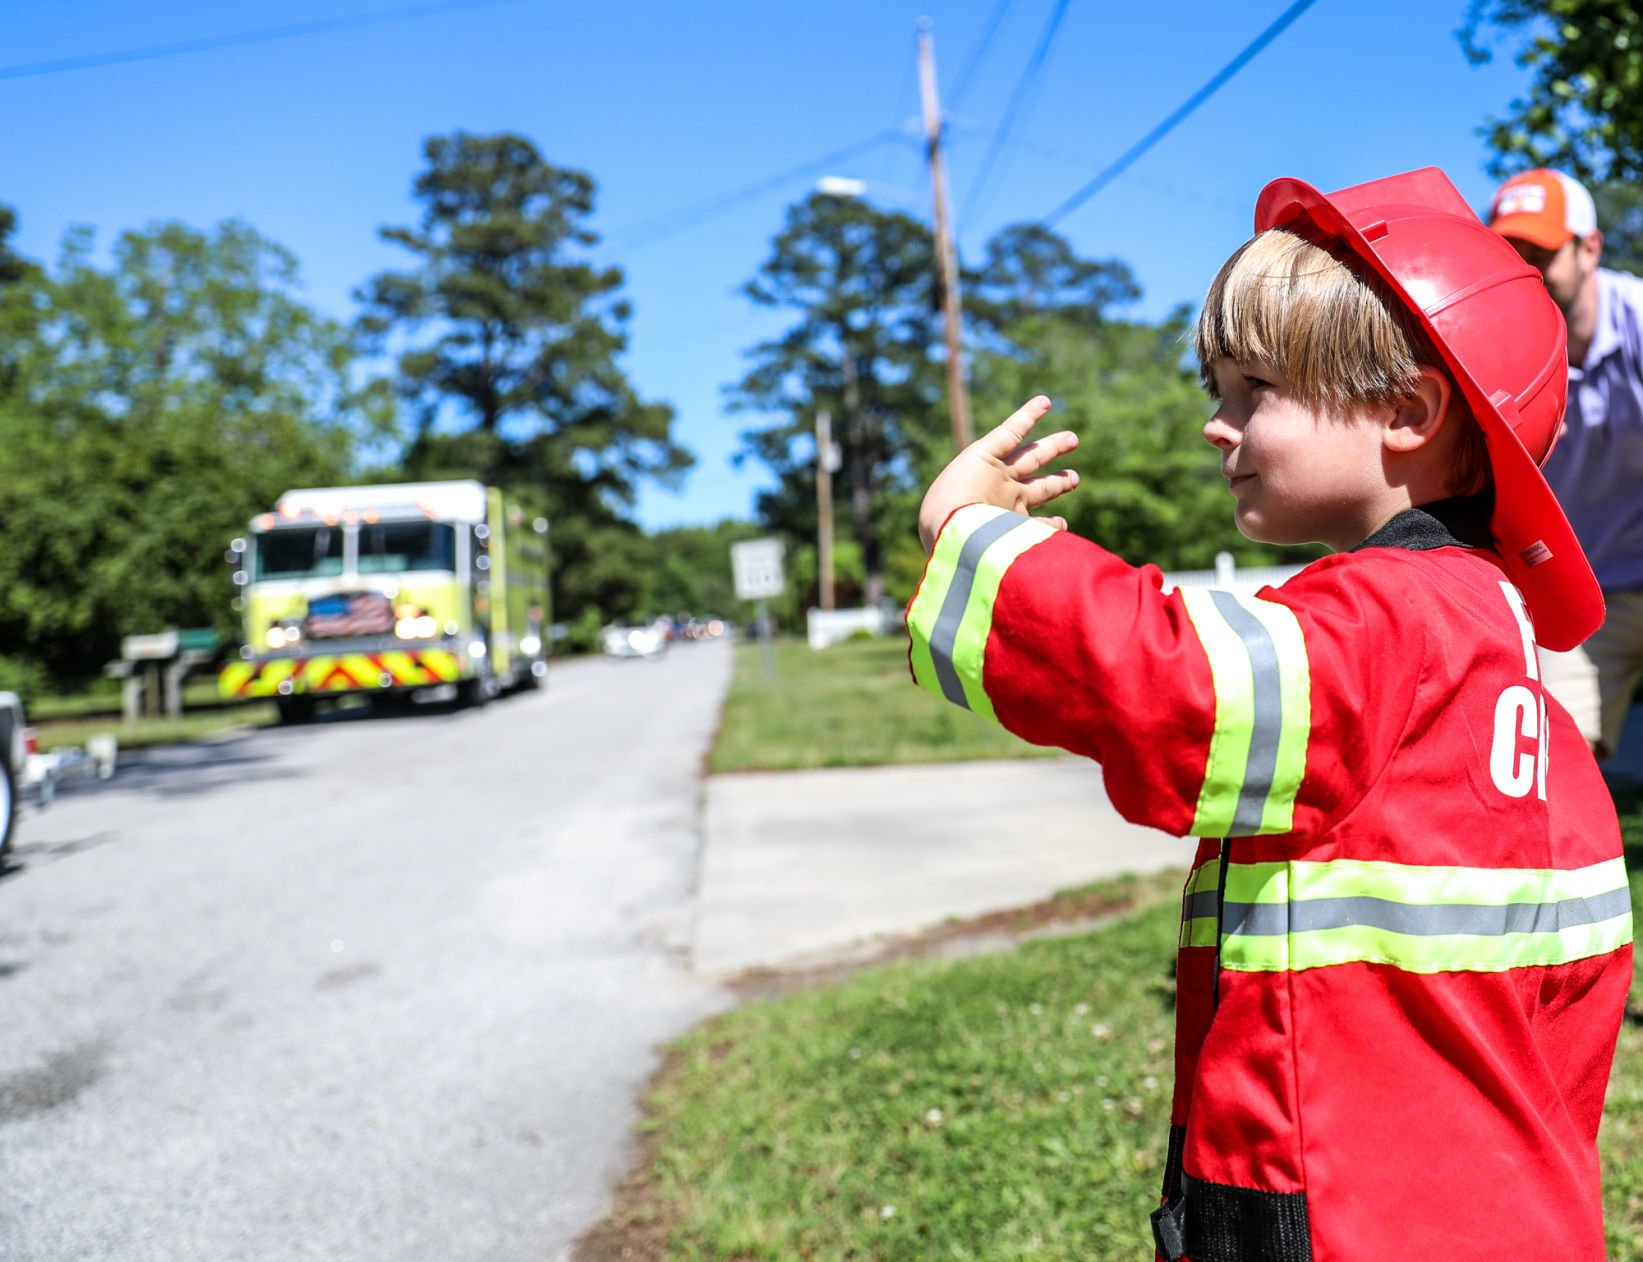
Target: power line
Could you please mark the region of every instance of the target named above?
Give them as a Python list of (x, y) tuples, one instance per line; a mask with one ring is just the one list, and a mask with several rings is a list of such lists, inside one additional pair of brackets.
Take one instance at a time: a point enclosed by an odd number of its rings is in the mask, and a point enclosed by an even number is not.
[[(1129, 176), (1132, 182), (1168, 195), (1174, 200), (1191, 202), (1229, 213), (1241, 213), (1247, 208), (1245, 204), (1228, 198), (1207, 197), (1200, 189), (1188, 188), (1157, 179), (1139, 176)], [(1037, 154), (1080, 169), (1086, 169), (1098, 160), (1089, 154), (1020, 137), (1014, 143), (1018, 151)], [(986, 129), (950, 124), (948, 129), (962, 134), (981, 135)]]
[(296, 38), (342, 29), (387, 24), (456, 11), (487, 8), (520, 3), (524, 0), (439, 0), (433, 3), (425, 3), (339, 18), (323, 19), (224, 35), (134, 48), (84, 56), (0, 66), (0, 79), (31, 77), (205, 51), (219, 48)]
[(949, 109), (955, 113), (986, 54), (1002, 20), (1012, 5), (1014, 0), (998, 0), (971, 54), (955, 81), (956, 87), (949, 97)]
[(801, 177), (818, 173), (883, 144), (908, 139), (900, 128), (890, 128), (847, 146), (737, 189), (627, 225), (610, 233), (607, 240), (634, 248), (655, 243)]
[(979, 171), (972, 183), (969, 198), (960, 217), (961, 222), (967, 221), (979, 198), (985, 191), (992, 168), (1008, 139), (1027, 91), (1035, 80), (1046, 60), (1060, 23), (1071, 0), (1058, 0), (1025, 69), (1014, 89), (1003, 120), (985, 154)]
[(1113, 180), (1189, 115), (1266, 47), (1310, 6), (1315, 0), (1297, 0), (1248, 45), (1180, 106), (1132, 147), (1092, 179), (1041, 221), (1046, 226), (1052, 225), (1088, 200)]

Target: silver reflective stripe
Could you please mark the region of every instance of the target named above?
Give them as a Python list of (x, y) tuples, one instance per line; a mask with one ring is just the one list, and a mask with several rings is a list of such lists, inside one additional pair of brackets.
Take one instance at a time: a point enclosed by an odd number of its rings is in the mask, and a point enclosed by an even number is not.
[(954, 646), (966, 611), (982, 556), (992, 544), (1012, 531), (1029, 524), (1029, 519), (1013, 514), (1004, 514), (983, 525), (965, 541), (955, 567), (955, 572), (930, 636), (929, 645), (933, 666), (943, 694), (948, 700), (967, 709), (971, 708), (953, 661)]
[(1552, 933), (1567, 928), (1600, 923), (1630, 912), (1630, 889), (1622, 888), (1588, 898), (1576, 898), (1550, 903), (1517, 903), (1501, 905), (1457, 904), (1408, 904), (1364, 896), (1304, 900), (1286, 903), (1226, 903), (1223, 910), (1222, 929), (1226, 935), (1273, 936), (1350, 927), (1367, 927), (1410, 936), (1468, 935), (1495, 936), (1517, 933)]
[(1229, 834), (1235, 837), (1259, 833), (1268, 796), (1273, 784), (1282, 725), (1282, 698), (1277, 651), (1269, 631), (1229, 592), (1214, 590), (1209, 595), (1228, 626), (1240, 637), (1247, 651), (1253, 675), (1251, 742), (1246, 770)]
[(1219, 898), (1217, 890), (1213, 888), (1192, 894), (1186, 898), (1183, 919), (1214, 918), (1218, 915)]

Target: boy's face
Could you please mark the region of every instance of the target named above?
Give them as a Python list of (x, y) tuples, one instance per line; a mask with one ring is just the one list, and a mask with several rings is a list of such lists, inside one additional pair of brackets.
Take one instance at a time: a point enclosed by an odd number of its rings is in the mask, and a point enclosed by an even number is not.
[(1328, 412), (1295, 398), (1282, 374), (1270, 366), (1217, 359), (1210, 368), (1221, 401), (1204, 428), (1204, 437), (1221, 452), (1221, 469), (1236, 501), (1235, 520), (1242, 534), (1256, 541), (1284, 545), (1321, 542), (1339, 551), (1355, 545), (1384, 523), (1387, 480), (1382, 462), (1382, 432), (1392, 409), (1359, 408)]

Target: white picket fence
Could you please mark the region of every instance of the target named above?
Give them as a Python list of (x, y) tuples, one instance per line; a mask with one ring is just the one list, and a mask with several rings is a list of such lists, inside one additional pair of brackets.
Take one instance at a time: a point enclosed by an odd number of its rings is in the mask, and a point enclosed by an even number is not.
[(1267, 586), (1277, 586), (1298, 573), (1305, 566), (1252, 567), (1238, 568), (1231, 553), (1221, 552), (1216, 556), (1216, 569), (1210, 570), (1166, 572), (1164, 576), (1164, 591), (1170, 591), (1177, 587), (1226, 590), (1244, 594), (1251, 594)]
[[(807, 637), (810, 648), (819, 650), (863, 632), (876, 636), (900, 632), (902, 624), (902, 610), (886, 605), (824, 611), (813, 607), (807, 614)], [(1164, 572), (1165, 592), (1179, 587), (1226, 590), (1242, 594), (1251, 594), (1266, 586), (1278, 586), (1305, 567), (1299, 565), (1272, 567), (1237, 567), (1231, 553), (1217, 553), (1215, 570)]]

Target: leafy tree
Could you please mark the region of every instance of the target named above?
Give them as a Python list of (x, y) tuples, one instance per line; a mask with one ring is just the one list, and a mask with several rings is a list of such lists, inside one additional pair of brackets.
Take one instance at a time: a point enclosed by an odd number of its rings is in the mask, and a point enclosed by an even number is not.
[(641, 609), (648, 614), (687, 614), (694, 616), (713, 614), (732, 619), (742, 613), (743, 605), (735, 596), (731, 558), (732, 544), (759, 537), (765, 532), (751, 522), (727, 519), (710, 526), (687, 526), (658, 532), (648, 537)]
[(1459, 34), (1463, 49), (1474, 65), (1490, 61), (1494, 52), (1482, 39), (1490, 29), (1520, 38), (1515, 60), (1532, 73), (1529, 93), (1511, 103), (1504, 118), (1491, 119), (1483, 130), (1495, 154), (1490, 168), (1497, 176), (1540, 165), (1556, 166), (1586, 179), (1637, 179), (1643, 174), (1643, 40), (1639, 36), (1643, 7), (1631, 0), (1471, 0), (1466, 22)]
[(347, 332), (301, 303), (295, 258), (242, 223), (229, 222), (206, 234), (173, 222), (120, 236), (107, 271), (93, 264), (90, 233), (71, 231), (54, 272), (32, 267), (0, 292), (0, 326), (15, 336), (5, 351), (9, 368), (0, 397), (0, 519), (7, 542), (0, 554), (0, 655), (27, 655), (59, 674), (85, 673), (117, 653), (120, 636), (170, 625), (233, 627), (222, 555), (226, 541), (290, 485), (335, 482), (347, 475), (351, 439), (382, 419), (348, 384), (352, 355)]
[(935, 300), (933, 241), (926, 226), (905, 214), (883, 211), (864, 201), (817, 194), (791, 207), (765, 263), (744, 291), (758, 305), (791, 311), (796, 321), (784, 334), (749, 351), (753, 366), (730, 392), (733, 407), (772, 418), (743, 432), (744, 454), (764, 462), (777, 476), (778, 488), (759, 497), (758, 511), (765, 524), (803, 540), (816, 537), (814, 422), (819, 411), (828, 410), (841, 460), (833, 487), (842, 523), (860, 549), (864, 574), (863, 600), (873, 604), (884, 597), (884, 537), (897, 492), (907, 484), (920, 429), (946, 425), (934, 416), (940, 383), (930, 358)]
[(578, 569), (601, 564), (600, 548), (612, 544), (640, 478), (673, 479), (692, 461), (671, 439), (672, 407), (640, 400), (620, 366), (629, 315), (620, 268), (596, 266), (586, 255), (597, 239), (586, 225), (594, 206), (595, 182), (584, 173), (550, 165), (529, 140), (513, 134), (479, 135), (459, 132), (425, 141), (426, 165), (412, 186), (423, 213), (417, 227), (384, 227), (380, 236), (412, 252), (413, 269), (379, 274), (363, 287), (361, 328), (374, 349), (396, 351), (398, 387), (414, 407), (416, 429), (404, 458), (405, 474), (417, 478), (474, 476), (546, 497), (554, 531), (557, 567), (556, 608), (569, 617), (586, 600), (617, 598), (608, 583), (578, 583)]
[(1621, 182), (1608, 182), (1591, 187), (1596, 208), (1598, 224), (1603, 233), (1602, 266), (1609, 268), (1643, 275), (1643, 185)]
[(23, 278), (27, 270), (27, 262), (12, 249), (9, 239), (16, 229), (17, 223), (15, 211), (9, 206), (0, 203), (0, 286), (14, 283)]
[(1004, 228), (987, 242), (983, 266), (965, 277), (965, 313), (971, 324), (995, 336), (1034, 317), (1058, 314), (1094, 325), (1110, 317), (1112, 308), (1136, 302), (1141, 292), (1128, 266), (1117, 260), (1097, 261), (1080, 258), (1065, 238), (1042, 224), (1026, 223)]

